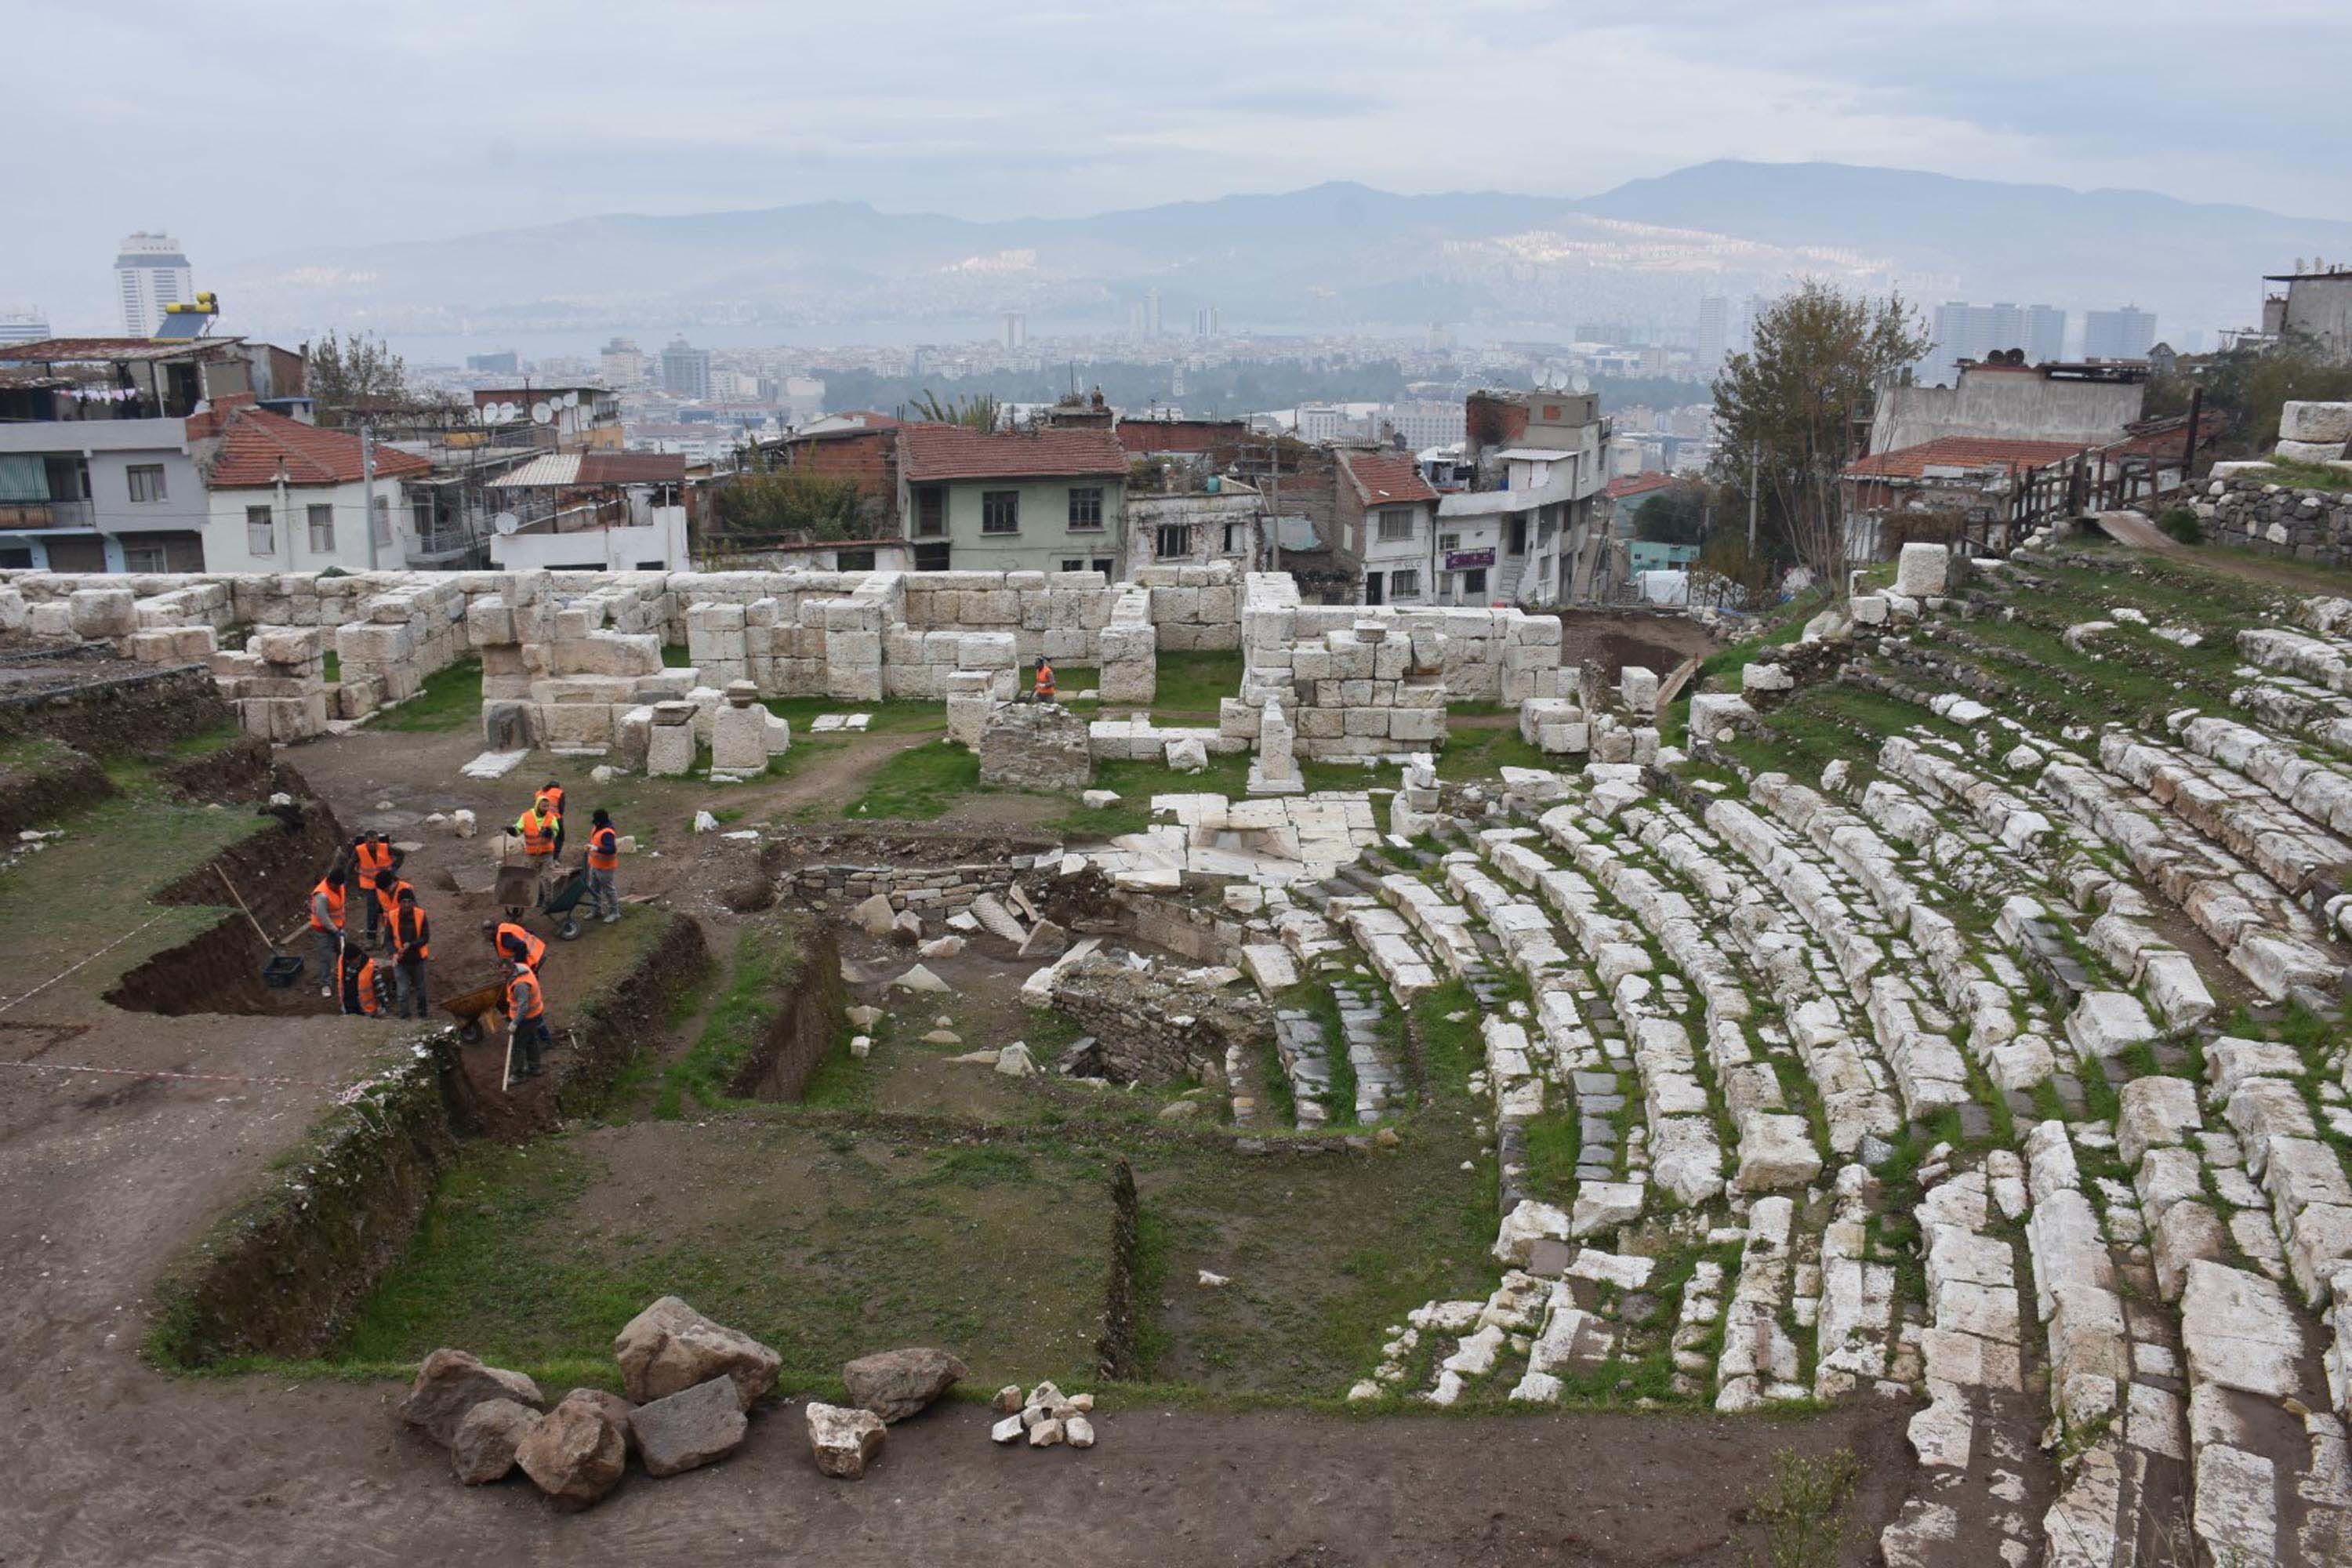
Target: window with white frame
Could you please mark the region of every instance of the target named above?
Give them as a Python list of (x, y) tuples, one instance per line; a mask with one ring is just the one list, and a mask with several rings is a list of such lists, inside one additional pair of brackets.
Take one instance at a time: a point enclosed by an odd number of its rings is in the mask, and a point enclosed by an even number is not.
[(165, 471), (162, 464), (130, 465), (126, 470), (130, 501), (135, 503), (161, 502), (166, 500)]
[(126, 545), (123, 552), (126, 571), (132, 573), (163, 573), (168, 570), (166, 550), (161, 545)]
[(1416, 598), (1420, 595), (1417, 571), (1409, 569), (1391, 570), (1389, 580), (1389, 594), (1392, 602)]
[(1155, 552), (1159, 559), (1174, 559), (1187, 557), (1191, 552), (1192, 527), (1188, 523), (1160, 524), (1156, 530)]
[(1460, 549), (1460, 535), (1456, 533), (1441, 534), (1439, 541), (1439, 548), (1442, 552), (1454, 552)]
[(262, 556), (274, 554), (274, 522), (272, 510), (268, 505), (246, 507), (248, 554)]
[(332, 505), (313, 503), (307, 507), (309, 549), (316, 554), (331, 554), (335, 548)]
[(1413, 515), (1411, 509), (1384, 509), (1378, 513), (1378, 540), (1381, 542), (1399, 542), (1411, 541), (1413, 531)]

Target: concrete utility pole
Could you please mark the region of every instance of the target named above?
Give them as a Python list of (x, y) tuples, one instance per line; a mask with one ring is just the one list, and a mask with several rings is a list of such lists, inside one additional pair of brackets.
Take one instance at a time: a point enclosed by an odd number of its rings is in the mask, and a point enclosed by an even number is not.
[(1760, 460), (1760, 445), (1751, 445), (1750, 481), (1748, 498), (1748, 553), (1752, 560), (1756, 548), (1759, 502), (1758, 498), (1759, 470)]
[(372, 572), (379, 570), (378, 549), (374, 527), (374, 471), (372, 425), (363, 419), (360, 427), (363, 506), (362, 528), (366, 542), (367, 568)]

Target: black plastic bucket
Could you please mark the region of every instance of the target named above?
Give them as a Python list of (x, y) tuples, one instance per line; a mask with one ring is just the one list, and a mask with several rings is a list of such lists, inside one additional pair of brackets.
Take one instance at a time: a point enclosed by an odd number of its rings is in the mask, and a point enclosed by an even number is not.
[(279, 953), (272, 956), (262, 968), (261, 976), (267, 985), (276, 989), (287, 989), (301, 975), (306, 962), (300, 955)]

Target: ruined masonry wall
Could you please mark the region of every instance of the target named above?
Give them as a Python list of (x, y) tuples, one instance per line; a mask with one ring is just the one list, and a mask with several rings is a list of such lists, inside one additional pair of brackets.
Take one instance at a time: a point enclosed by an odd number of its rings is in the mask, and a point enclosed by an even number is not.
[(2352, 492), (2291, 489), (2252, 478), (2231, 477), (2210, 481), (2204, 499), (2195, 503), (2210, 542), (2330, 564), (2352, 564)]

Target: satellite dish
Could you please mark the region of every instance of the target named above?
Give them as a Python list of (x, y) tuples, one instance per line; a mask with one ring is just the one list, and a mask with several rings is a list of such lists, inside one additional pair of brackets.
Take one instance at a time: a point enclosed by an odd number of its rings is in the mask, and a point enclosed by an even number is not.
[(530, 412), (531, 420), (536, 424), (543, 426), (551, 423), (555, 412), (549, 403), (542, 401), (533, 403)]
[(562, 406), (566, 408), (576, 408), (580, 402), (580, 394), (575, 390), (565, 392), (562, 398)]
[(486, 406), (485, 413), (488, 422), (496, 424), (503, 424), (512, 419), (515, 412), (512, 406), (503, 402), (495, 402)]
[(1591, 391), (1591, 382), (1589, 376), (1580, 371), (1573, 376), (1570, 385), (1573, 392), (1580, 395)]
[(493, 517), (493, 526), (499, 534), (508, 536), (515, 534), (520, 526), (519, 516), (511, 511), (500, 511)]

